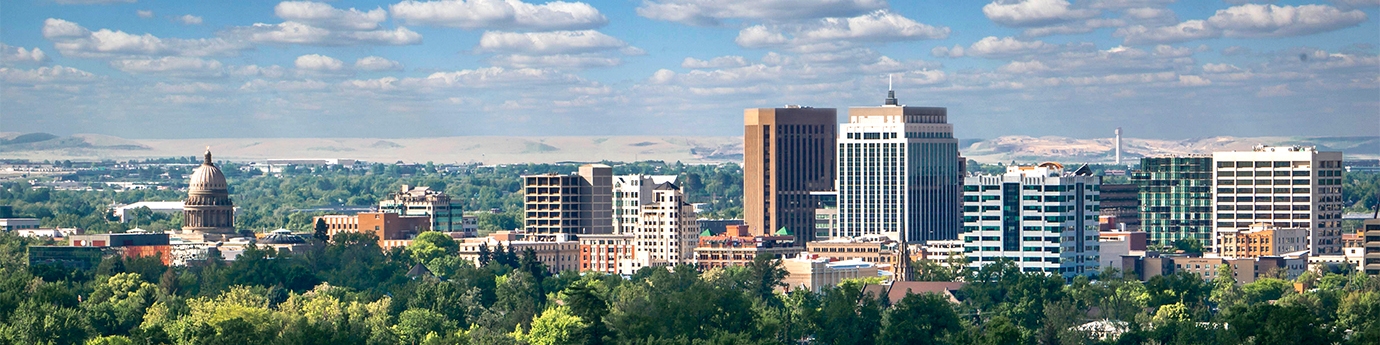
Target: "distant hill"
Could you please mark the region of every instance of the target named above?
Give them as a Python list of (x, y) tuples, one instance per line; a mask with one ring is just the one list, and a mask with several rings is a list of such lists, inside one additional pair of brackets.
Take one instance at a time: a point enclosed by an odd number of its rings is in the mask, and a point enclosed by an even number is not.
[[(64, 137), (43, 133), (0, 133), (0, 157), (37, 160), (68, 159), (78, 160), (182, 157), (198, 155), (209, 145), (219, 160), (260, 161), (271, 158), (346, 158), (377, 162), (426, 162), (447, 163), (478, 162), (493, 164), (532, 162), (536, 163), (652, 160), (691, 163), (742, 162), (742, 137), (666, 137), (644, 136), (566, 137), (455, 137), (388, 139), (372, 138), (220, 138), (198, 139), (127, 139), (104, 135), (80, 134)], [(1380, 136), (1361, 137), (1216, 137), (1173, 140), (1123, 138), (1123, 160), (1130, 162), (1151, 155), (1207, 153), (1216, 151), (1249, 150), (1257, 144), (1318, 146), (1322, 150), (1343, 151), (1348, 159), (1380, 159)], [(1110, 138), (1086, 139), (1055, 137), (1004, 136), (991, 139), (960, 139), (960, 150), (965, 157), (987, 163), (1016, 161), (1113, 162), (1113, 143)]]

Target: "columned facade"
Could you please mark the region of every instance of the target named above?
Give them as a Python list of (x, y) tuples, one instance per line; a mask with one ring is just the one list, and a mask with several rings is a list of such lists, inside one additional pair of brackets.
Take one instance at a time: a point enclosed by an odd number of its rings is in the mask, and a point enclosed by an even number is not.
[(234, 207), (228, 192), (228, 185), (222, 171), (212, 163), (211, 154), (209, 148), (205, 154), (203, 164), (195, 169), (189, 180), (188, 196), (184, 208), (184, 219), (183, 230), (198, 234), (223, 235), (234, 233)]

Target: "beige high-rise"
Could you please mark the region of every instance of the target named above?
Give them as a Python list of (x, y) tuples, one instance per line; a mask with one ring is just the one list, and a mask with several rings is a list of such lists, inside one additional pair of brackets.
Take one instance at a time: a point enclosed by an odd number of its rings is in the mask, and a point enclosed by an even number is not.
[(815, 226), (814, 211), (817, 205), (809, 192), (833, 190), (837, 125), (836, 109), (788, 106), (784, 108), (754, 108), (745, 110), (743, 207), (745, 220), (756, 235), (772, 234), (784, 228), (796, 238), (797, 243), (805, 243), (815, 238)]
[(611, 167), (601, 164), (588, 164), (580, 167), (578, 174), (564, 175), (555, 174), (529, 175), (522, 176), (524, 187), (525, 228), (529, 234), (541, 235), (560, 234), (612, 234), (612, 183)]

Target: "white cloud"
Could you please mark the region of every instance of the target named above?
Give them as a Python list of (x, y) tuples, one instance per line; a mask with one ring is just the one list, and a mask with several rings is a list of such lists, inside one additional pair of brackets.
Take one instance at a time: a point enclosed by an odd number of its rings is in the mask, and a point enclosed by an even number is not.
[(191, 57), (169, 56), (155, 59), (129, 59), (113, 60), (108, 63), (112, 68), (132, 74), (161, 74), (184, 77), (213, 77), (222, 75), (222, 63), (218, 61)]
[(554, 1), (539, 5), (531, 4), (516, 0), (467, 0), (419, 1), (407, 0), (390, 6), (394, 18), (405, 23), (471, 29), (489, 28), (495, 29), (546, 30), (573, 30), (597, 28), (607, 24), (607, 18), (592, 6), (581, 2)]
[(1367, 20), (1367, 15), (1359, 10), (1343, 11), (1331, 6), (1320, 5), (1285, 6), (1252, 4), (1246, 4), (1217, 11), (1207, 22), (1222, 30), (1226, 37), (1277, 37), (1305, 35), (1335, 30), (1356, 25)]
[(1041, 37), (1055, 35), (1066, 35), (1086, 33), (1103, 28), (1126, 26), (1126, 21), (1121, 19), (1114, 19), (1092, 18), (1091, 19), (1081, 20), (1046, 26), (1025, 28), (1022, 32), (1021, 37)]
[(150, 10), (138, 10), (137, 9), (136, 14), (138, 17), (146, 19), (151, 18), (154, 16), (154, 12)]
[(1332, 2), (1342, 8), (1346, 9), (1361, 8), (1376, 7), (1380, 7), (1380, 0), (1332, 0)]
[(231, 74), (238, 76), (252, 77), (280, 78), (285, 75), (286, 71), (283, 67), (276, 65), (268, 66), (249, 65), (245, 66), (240, 66), (231, 69)]
[(1202, 68), (1204, 72), (1211, 73), (1228, 73), (1242, 71), (1239, 67), (1229, 64), (1219, 64), (1207, 63), (1209, 64), (1204, 64)]
[(833, 51), (850, 47), (860, 41), (904, 41), (947, 38), (951, 29), (947, 27), (938, 27), (916, 22), (903, 16), (884, 10), (880, 10), (871, 13), (849, 18), (825, 18), (811, 23), (799, 24), (784, 24), (771, 27), (764, 25), (757, 25), (740, 30), (735, 42), (744, 47), (757, 48), (788, 44), (795, 50), (803, 52)]
[(590, 52), (612, 50), (627, 47), (627, 43), (608, 35), (592, 30), (581, 31), (560, 31), (527, 33), (488, 31), (481, 36), (478, 48), (483, 51), (515, 53), (531, 55), (548, 55)]
[(860, 70), (866, 73), (872, 74), (889, 73), (896, 73), (913, 70), (938, 69), (943, 66), (936, 62), (920, 60), (896, 60), (886, 56), (882, 56), (874, 62), (860, 66)]
[(215, 92), (225, 89), (222, 85), (202, 82), (178, 83), (169, 83), (159, 82), (154, 85), (144, 88), (145, 90), (157, 93), (168, 94), (189, 94)]
[(490, 67), (470, 70), (463, 70), (448, 72), (436, 72), (422, 79), (410, 78), (403, 80), (407, 82), (413, 82), (432, 87), (449, 87), (478, 88), (502, 86), (538, 84), (571, 84), (581, 81), (579, 77), (573, 75), (546, 69), (525, 68), (507, 69), (500, 67)]
[(266, 91), (295, 92), (306, 92), (323, 91), (330, 87), (329, 83), (311, 79), (303, 80), (268, 81), (260, 79), (256, 79), (247, 82), (238, 88), (240, 90), (249, 92)]
[(685, 58), (682, 62), (681, 66), (684, 68), (697, 69), (735, 67), (740, 67), (748, 64), (747, 60), (741, 56), (721, 56), (706, 60), (701, 60), (690, 57)]
[(1355, 26), (1368, 19), (1365, 13), (1359, 10), (1343, 11), (1334, 7), (1323, 5), (1284, 6), (1253, 4), (1246, 4), (1219, 10), (1206, 20), (1189, 20), (1171, 26), (1151, 27), (1139, 25), (1118, 29), (1113, 35), (1125, 38), (1125, 44), (1148, 44), (1181, 42), (1193, 40), (1221, 37), (1247, 38), (1260, 37), (1280, 37), (1308, 35)]
[(965, 48), (959, 45), (955, 45), (951, 48), (942, 46), (938, 46), (931, 49), (931, 55), (938, 57), (961, 57), (965, 55)]
[(275, 15), (287, 21), (296, 22), (323, 28), (362, 31), (379, 29), (379, 24), (387, 19), (387, 12), (380, 7), (366, 12), (351, 8), (347, 10), (338, 9), (328, 4), (318, 2), (298, 1), (284, 1), (274, 7)]
[(50, 18), (44, 21), (43, 36), (53, 42), (55, 47), (62, 55), (75, 57), (90, 58), (132, 56), (191, 56), (196, 57), (232, 54), (250, 47), (246, 44), (219, 38), (203, 39), (183, 39), (173, 38), (163, 39), (150, 34), (138, 35), (104, 29), (93, 32), (75, 23), (59, 19)]
[(990, 20), (1004, 26), (1023, 27), (1038, 26), (1080, 19), (1090, 18), (1098, 15), (1100, 11), (1088, 9), (1073, 9), (1067, 0), (997, 0), (982, 7), (983, 12)]
[(336, 30), (312, 26), (304, 23), (290, 21), (277, 24), (270, 24), (258, 23), (248, 27), (240, 27), (231, 30), (231, 34), (253, 42), (264, 43), (294, 44), (328, 46), (361, 45), (411, 45), (421, 43), (422, 39), (421, 35), (404, 27), (363, 31)]
[(357, 59), (354, 65), (354, 69), (365, 71), (395, 71), (403, 69), (403, 65), (399, 62), (376, 56), (370, 56), (358, 59)]
[(1287, 84), (1277, 84), (1279, 85), (1267, 86), (1262, 86), (1256, 94), (1257, 97), (1265, 98), (1290, 96), (1295, 94), (1295, 92), (1289, 89)]
[(41, 67), (34, 69), (18, 69), (6, 67), (0, 67), (0, 84), (11, 85), (38, 85), (60, 83), (71, 83), (88, 82), (98, 79), (97, 76), (88, 72), (74, 68), (57, 65), (59, 66)]
[(187, 25), (197, 25), (202, 24), (203, 18), (198, 16), (194, 16), (189, 14), (177, 17), (177, 21)]
[(546, 67), (569, 68), (587, 68), (616, 66), (621, 64), (622, 60), (618, 58), (588, 54), (579, 54), (539, 55), (535, 56), (531, 55), (511, 54), (509, 55), (498, 55), (490, 58), (489, 62), (496, 66), (515, 68), (541, 68)]
[(988, 36), (974, 43), (963, 52), (968, 55), (982, 57), (1000, 57), (1015, 56), (1048, 51), (1055, 47), (1042, 41), (1023, 41), (1010, 37), (999, 38), (992, 36)]
[(746, 0), (726, 1), (704, 0), (646, 0), (636, 10), (639, 15), (647, 18), (703, 26), (719, 25), (723, 19), (791, 20), (855, 16), (887, 8), (886, 0)]
[(1204, 86), (1212, 84), (1211, 80), (1195, 75), (1179, 75), (1178, 78), (1179, 85), (1186, 86)]
[(299, 70), (303, 70), (321, 72), (335, 72), (343, 70), (345, 66), (344, 61), (327, 56), (316, 54), (310, 54), (297, 57), (294, 62), (294, 66)]
[(0, 65), (35, 64), (44, 64), (50, 61), (50, 58), (40, 49), (36, 47), (32, 49), (21, 47), (10, 46), (0, 42)]
[(1013, 61), (999, 68), (998, 71), (1005, 73), (1018, 74), (1022, 74), (1044, 72), (1052, 69), (1040, 61)]

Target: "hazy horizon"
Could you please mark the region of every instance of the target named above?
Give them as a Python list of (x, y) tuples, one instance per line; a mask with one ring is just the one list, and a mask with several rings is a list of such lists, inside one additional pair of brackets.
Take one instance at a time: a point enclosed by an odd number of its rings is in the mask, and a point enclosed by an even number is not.
[(881, 105), (891, 75), (901, 104), (947, 107), (958, 138), (987, 139), (1005, 136), (1107, 138), (1119, 126), (1128, 138), (1176, 140), (1221, 136), (1334, 137), (1380, 135), (1380, 0), (1289, 1), (1261, 4), (1234, 1), (1118, 0), (1114, 1), (1002, 0), (987, 2), (848, 0), (658, 0), (603, 2), (561, 2), (505, 0), (272, 2), (117, 0), (22, 0), (7, 2), (0, 16), (0, 132), (107, 135), (132, 139), (253, 138), (390, 138), (584, 136), (742, 136), (742, 109), (796, 104), (837, 109), (842, 122), (849, 107)]

